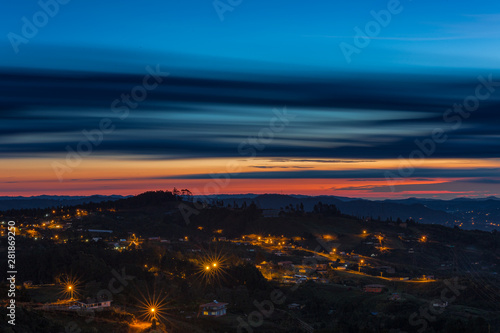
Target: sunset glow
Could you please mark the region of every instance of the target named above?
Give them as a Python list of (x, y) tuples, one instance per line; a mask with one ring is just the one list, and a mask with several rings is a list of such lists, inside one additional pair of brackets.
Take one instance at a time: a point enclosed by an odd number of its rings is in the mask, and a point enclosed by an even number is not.
[[(498, 195), (497, 186), (486, 182), (478, 183), (474, 190), (466, 190), (463, 185), (476, 183), (477, 177), (468, 176), (470, 169), (493, 170), (500, 169), (500, 161), (496, 159), (429, 159), (414, 165), (414, 175), (397, 179), (385, 178), (386, 171), (397, 175), (402, 162), (397, 160), (318, 160), (294, 159), (289, 161), (278, 158), (233, 159), (227, 158), (179, 160), (144, 160), (89, 158), (66, 174), (60, 182), (52, 166), (54, 161), (65, 161), (40, 158), (7, 160), (0, 166), (3, 175), (0, 195), (28, 195), (51, 194), (71, 195), (104, 194), (117, 194), (126, 195), (137, 194), (151, 189), (188, 188), (196, 195), (208, 195), (224, 193), (279, 193), (288, 194), (327, 195), (373, 198), (396, 198), (412, 196), (423, 197), (431, 197), (439, 195), (450, 198), (455, 196), (476, 197)], [(441, 175), (441, 177), (430, 177), (429, 170)], [(348, 174), (352, 177), (342, 177)], [(393, 192), (391, 186), (396, 188)]]

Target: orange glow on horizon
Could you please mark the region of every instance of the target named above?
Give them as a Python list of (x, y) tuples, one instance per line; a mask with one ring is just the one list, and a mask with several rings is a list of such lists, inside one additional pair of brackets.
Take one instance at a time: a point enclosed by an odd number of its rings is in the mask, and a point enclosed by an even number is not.
[[(21, 195), (26, 196), (46, 194), (59, 195), (75, 195), (110, 194), (133, 195), (151, 190), (179, 188), (187, 188), (197, 195), (253, 193), (258, 194), (271, 193), (317, 195), (331, 195), (366, 198), (399, 198), (411, 196), (474, 196), (499, 195), (493, 190), (486, 192), (458, 189), (404, 190), (397, 192), (385, 191), (373, 191), (373, 187), (387, 187), (391, 184), (384, 178), (384, 171), (398, 168), (399, 160), (354, 161), (350, 160), (343, 161), (323, 159), (311, 159), (249, 158), (245, 159), (213, 158), (182, 160), (152, 160), (95, 158), (91, 156), (79, 165), (63, 175), (63, 180), (59, 181), (52, 167), (53, 162), (65, 163), (64, 159), (57, 160), (40, 158), (3, 160), (0, 169), (2, 175), (0, 195)], [(380, 170), (380, 178), (341, 178), (337, 179), (301, 178), (279, 179), (234, 179), (227, 173), (235, 170), (239, 172), (266, 173), (274, 171), (315, 171)], [(500, 168), (500, 159), (427, 159), (418, 167), (449, 169), (474, 168)], [(393, 185), (417, 185), (444, 184), (458, 180), (467, 180), (462, 178), (405, 178), (392, 184)], [(219, 179), (169, 179), (165, 177), (178, 177), (195, 174), (210, 174)]]

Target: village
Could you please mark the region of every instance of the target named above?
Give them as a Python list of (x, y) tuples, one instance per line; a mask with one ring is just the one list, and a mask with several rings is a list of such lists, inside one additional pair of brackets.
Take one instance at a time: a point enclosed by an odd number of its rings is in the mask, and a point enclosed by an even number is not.
[[(53, 208), (40, 211), (22, 211), (15, 229), (18, 240), (32, 264), (23, 270), (31, 272), (28, 279), (20, 277), (17, 293), (21, 295), (17, 306), (55, 318), (90, 318), (101, 325), (123, 325), (139, 332), (161, 324), (165, 331), (179, 324), (188, 331), (196, 326), (233, 327), (238, 320), (253, 312), (255, 300), (265, 300), (271, 287), (286, 292), (287, 297), (276, 309), (274, 319), (286, 321), (308, 333), (322, 327), (340, 327), (346, 314), (352, 312), (351, 305), (361, 301), (369, 322), (388, 317), (390, 307), (410, 306), (427, 301), (428, 293), (457, 273), (466, 274), (461, 257), (450, 236), (442, 237), (440, 228), (403, 221), (378, 221), (336, 215), (331, 219), (314, 213), (292, 212), (276, 217), (265, 217), (253, 208), (236, 208), (206, 207), (204, 214), (187, 225), (180, 219), (172, 218), (172, 210), (162, 207), (143, 210), (126, 208), (115, 209), (112, 202), (103, 205)], [(496, 265), (476, 255), (470, 266), (485, 276), (495, 273)], [(433, 299), (429, 306), (437, 310), (457, 309), (445, 299)], [(139, 280), (121, 286), (122, 275)], [(6, 231), (6, 224), (0, 220), (0, 233)], [(266, 322), (270, 329), (276, 329), (275, 323)], [(236, 221), (245, 226), (245, 217), (250, 222), (242, 229)], [(311, 221), (315, 221), (314, 228), (306, 227)]]

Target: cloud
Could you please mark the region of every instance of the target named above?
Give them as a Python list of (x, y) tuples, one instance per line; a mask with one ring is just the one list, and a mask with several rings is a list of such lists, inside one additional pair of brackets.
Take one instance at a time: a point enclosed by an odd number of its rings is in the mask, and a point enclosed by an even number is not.
[[(398, 170), (364, 169), (360, 170), (338, 170), (334, 171), (328, 170), (309, 170), (287, 171), (268, 171), (235, 173), (231, 174), (231, 179), (292, 179), (296, 178), (305, 179), (345, 179), (349, 178), (370, 179), (385, 179), (386, 171), (388, 171), (395, 175), (398, 175)], [(460, 169), (447, 169), (422, 168), (416, 169), (412, 177), (421, 178), (421, 177), (446, 178), (462, 178), (474, 176), (475, 177), (494, 177), (500, 173), (500, 168), (480, 168), (472, 169), (468, 168)], [(160, 177), (162, 179), (210, 179), (213, 177), (208, 173), (192, 174)]]
[(273, 109), (285, 107), (295, 118), (274, 134), (272, 140), (257, 152), (259, 157), (272, 157), (285, 162), (342, 163), (355, 163), (386, 158), (406, 157), (417, 148), (414, 141), (429, 138), (435, 127), (447, 130), (448, 140), (439, 145), (432, 157), (455, 158), (496, 158), (500, 147), (500, 114), (496, 111), (500, 102), (499, 93), (480, 103), (480, 108), (465, 120), (459, 130), (450, 130), (450, 124), (443, 121), (443, 113), (455, 103), (460, 103), (475, 90), (477, 79), (437, 76), (408, 76), (402, 75), (332, 77), (327, 80), (302, 77), (290, 78), (268, 75), (228, 79), (216, 73), (202, 77), (171, 75), (129, 114), (128, 118), (121, 120), (109, 109), (112, 102), (142, 82), (143, 75), (104, 73), (70, 73), (53, 71), (33, 72), (4, 70), (0, 78), (0, 148), (1, 158), (24, 156), (52, 156), (66, 153), (66, 146), (76, 147), (79, 142), (87, 138), (81, 132), (98, 128), (101, 118), (110, 118), (116, 127), (93, 152), (97, 155), (152, 159), (206, 157), (245, 157), (237, 151), (239, 146), (258, 136), (261, 130), (268, 128), (275, 115)]
[(370, 162), (374, 162), (374, 160), (338, 160), (332, 159), (275, 159), (273, 160), (268, 160), (271, 162), (302, 162), (323, 163), (357, 163)]
[[(443, 180), (439, 182), (415, 184), (401, 184), (369, 185), (335, 188), (335, 190), (353, 191), (364, 190), (373, 193), (382, 193), (393, 192), (397, 193), (404, 192), (426, 192), (445, 191), (457, 193), (466, 193), (470, 192), (475, 193), (493, 194), (498, 192), (498, 184), (500, 183), (500, 179), (478, 178), (464, 178), (466, 179), (452, 180)], [(465, 174), (465, 172), (454, 172), (455, 175)]]
[(251, 166), (252, 168), (265, 169), (311, 169), (314, 167), (300, 166)]

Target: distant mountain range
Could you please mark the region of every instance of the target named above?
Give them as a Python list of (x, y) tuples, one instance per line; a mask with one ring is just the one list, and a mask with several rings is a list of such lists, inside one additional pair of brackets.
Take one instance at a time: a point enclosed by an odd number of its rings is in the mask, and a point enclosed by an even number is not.
[[(261, 195), (255, 194), (221, 194), (207, 197), (213, 200), (224, 201), (224, 205), (236, 205), (241, 206), (245, 202), (249, 205), (252, 201), (261, 209), (280, 211), (282, 209), (287, 211), (287, 206), (297, 207), (302, 204), (305, 211), (312, 211), (317, 203), (334, 204), (342, 213), (361, 218), (383, 219), (404, 220), (411, 219), (421, 223), (431, 223), (449, 226), (458, 226), (465, 229), (477, 229), (487, 231), (500, 230), (500, 198), (496, 197), (479, 198), (475, 199), (467, 198), (459, 198), (448, 200), (414, 198), (391, 200), (369, 200), (345, 197), (268, 194)], [(45, 208), (57, 206), (70, 206), (93, 202), (113, 201), (126, 198), (131, 196), (112, 195), (108, 196), (101, 195), (83, 196), (61, 196), (42, 195), (29, 197), (0, 197), (0, 210), (36, 208)], [(194, 196), (194, 200), (201, 197)]]
[(474, 199), (468, 198), (458, 198), (451, 200), (427, 199), (413, 198), (394, 200), (371, 200), (332, 196), (311, 196), (270, 194), (260, 195), (250, 194), (246, 196), (242, 194), (236, 195), (226, 195), (210, 196), (214, 199), (223, 200), (226, 206), (228, 204), (241, 206), (245, 202), (249, 205), (253, 200), (261, 209), (281, 210), (290, 205), (294, 207), (303, 203), (305, 211), (311, 211), (318, 202), (325, 204), (333, 204), (345, 214), (361, 217), (386, 220), (391, 218), (395, 221), (398, 217), (404, 220), (411, 218), (420, 223), (431, 223), (451, 226), (458, 226), (465, 229), (476, 229), (488, 231), (495, 229), (500, 230), (500, 205), (500, 198), (492, 197)]
[(46, 208), (58, 206), (72, 206), (92, 202), (97, 203), (110, 200), (112, 201), (122, 199), (129, 196), (112, 195), (108, 196), (101, 195), (83, 196), (61, 196), (41, 195), (39, 196), (24, 197), (20, 196), (0, 196), (0, 211), (14, 209)]

